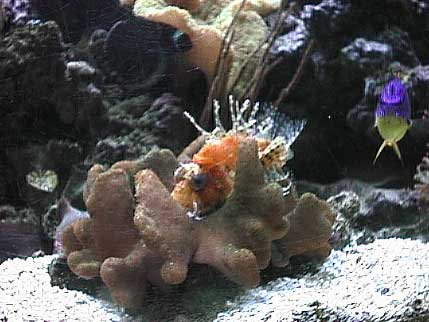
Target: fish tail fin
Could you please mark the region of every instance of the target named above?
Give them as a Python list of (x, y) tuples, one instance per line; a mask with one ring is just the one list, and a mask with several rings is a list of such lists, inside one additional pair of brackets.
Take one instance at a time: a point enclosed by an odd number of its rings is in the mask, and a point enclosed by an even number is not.
[(402, 166), (403, 165), (403, 161), (401, 155), (398, 144), (396, 143), (398, 142), (394, 142), (393, 141), (392, 146), (396, 154), (401, 162)]
[(388, 143), (386, 140), (384, 140), (379, 149), (373, 161), (373, 165), (375, 164), (377, 160), (381, 153)]

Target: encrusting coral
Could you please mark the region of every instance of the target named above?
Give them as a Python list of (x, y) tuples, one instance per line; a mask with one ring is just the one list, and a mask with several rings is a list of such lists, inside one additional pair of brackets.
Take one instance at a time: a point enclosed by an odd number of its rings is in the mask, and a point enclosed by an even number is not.
[[(162, 287), (183, 282), (192, 263), (206, 264), (215, 268), (240, 285), (251, 287), (258, 285), (260, 279), (259, 272), (268, 266), (270, 261), (279, 266), (285, 265), (290, 256), (301, 254), (326, 256), (329, 252), (328, 241), (331, 233), (330, 225), (333, 215), (325, 203), (309, 193), (298, 200), (293, 192), (284, 197), (281, 186), (276, 183), (267, 183), (264, 177), (264, 169), (259, 159), (256, 141), (250, 138), (240, 141), (232, 192), (225, 203), (204, 220), (196, 221), (187, 217), (187, 210), (174, 200), (171, 194), (175, 184), (173, 174), (179, 164), (173, 153), (168, 150), (160, 150), (149, 153), (143, 160), (118, 162), (106, 171), (99, 165), (94, 165), (89, 172), (84, 197), (90, 217), (77, 220), (63, 230), (61, 237), (70, 269), (84, 279), (99, 276), (109, 289), (114, 300), (124, 307), (139, 307), (143, 303), (147, 282)], [(274, 262), (281, 254), (283, 261)], [(272, 256), (272, 248), (277, 252)]]
[[(205, 74), (209, 83), (213, 80), (217, 62), (225, 35), (236, 13), (240, 8), (242, 0), (227, 1), (223, 0), (209, 1), (190, 0), (186, 1), (148, 0), (137, 0), (133, 1), (122, 1), (123, 5), (132, 6), (135, 15), (144, 17), (153, 21), (165, 23), (173, 26), (190, 36), (193, 47), (185, 56), (189, 64), (199, 67)], [(240, 69), (251, 53), (261, 47), (268, 33), (268, 28), (262, 17), (279, 8), (280, 0), (246, 0), (235, 22), (235, 34), (226, 64), (228, 68), (231, 82), (238, 74)], [(249, 60), (247, 71), (241, 75), (236, 94), (241, 93), (253, 75), (253, 71), (262, 53), (258, 53)]]

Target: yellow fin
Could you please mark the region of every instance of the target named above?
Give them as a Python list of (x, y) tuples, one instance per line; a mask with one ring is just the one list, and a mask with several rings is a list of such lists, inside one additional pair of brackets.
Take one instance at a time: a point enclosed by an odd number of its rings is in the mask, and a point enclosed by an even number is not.
[(392, 146), (396, 154), (401, 162), (402, 165), (403, 163), (401, 155), (398, 144), (396, 143), (398, 142), (392, 142), (391, 146)]
[(384, 140), (379, 149), (373, 161), (373, 165), (375, 164), (379, 156), (387, 144), (387, 142), (388, 141)]
[(403, 163), (403, 162), (399, 148), (399, 147), (396, 141), (390, 142), (386, 140), (384, 140), (379, 149), (374, 159), (373, 164), (375, 164), (378, 158), (383, 150), (386, 146), (391, 146), (395, 152), (395, 153), (401, 162), (402, 165)]

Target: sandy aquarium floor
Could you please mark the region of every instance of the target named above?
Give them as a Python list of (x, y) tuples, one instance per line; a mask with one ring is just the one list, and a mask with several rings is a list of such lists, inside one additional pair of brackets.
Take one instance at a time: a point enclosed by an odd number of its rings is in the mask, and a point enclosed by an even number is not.
[(0, 321), (7, 319), (6, 322), (35, 321), (47, 321), (51, 322), (64, 321), (119, 321), (123, 315), (119, 309), (104, 301), (96, 299), (81, 292), (72, 290), (62, 289), (56, 286), (51, 286), (48, 271), (48, 266), (55, 256), (45, 256), (38, 258), (16, 259), (7, 261), (0, 265)]
[[(337, 322), (416, 322), (429, 321), (429, 244), (409, 239), (385, 239), (339, 251), (334, 251), (318, 270), (307, 274), (300, 278), (279, 278), (253, 289), (241, 292), (239, 296), (229, 301), (223, 296), (216, 300), (225, 304), (213, 312), (206, 312), (207, 316), (181, 316), (180, 318), (156, 319), (160, 312), (156, 310), (150, 318), (143, 314), (131, 317), (119, 308), (108, 302), (79, 292), (51, 286), (47, 267), (55, 256), (9, 260), (0, 265), (0, 321), (47, 321), (51, 322), (64, 321), (89, 321), (184, 322), (235, 321), (256, 322), (318, 322), (322, 321)], [(186, 293), (179, 296), (194, 299), (190, 304), (183, 304), (178, 297), (169, 300), (174, 303), (162, 303), (158, 309), (181, 306), (189, 313), (202, 297), (196, 298)], [(213, 306), (213, 292), (217, 285), (210, 285), (203, 289)], [(151, 310), (147, 305), (143, 310)]]

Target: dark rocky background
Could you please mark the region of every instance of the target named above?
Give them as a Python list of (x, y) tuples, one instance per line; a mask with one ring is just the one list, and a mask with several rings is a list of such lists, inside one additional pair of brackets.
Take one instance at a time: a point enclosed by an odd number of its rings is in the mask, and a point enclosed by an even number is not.
[[(182, 115), (185, 110), (198, 117), (207, 96), (207, 85), (202, 72), (184, 62), (183, 53), (192, 45), (186, 35), (178, 35), (174, 28), (134, 17), (114, 0), (2, 0), (0, 17), (0, 263), (10, 257), (38, 255), (52, 253), (55, 228), (61, 218), (57, 216), (56, 202), (62, 197), (69, 199), (74, 207), (82, 208), (82, 190), (88, 168), (95, 163), (109, 165), (119, 160), (140, 158), (153, 148), (165, 147), (179, 153), (198, 133)], [(298, 82), (281, 109), (292, 116), (307, 119), (307, 126), (293, 146), (295, 157), (289, 162), (298, 192), (310, 191), (327, 200), (338, 216), (331, 244), (337, 250), (371, 243), (376, 239), (393, 237), (429, 240), (429, 159), (419, 167), (420, 187), (414, 188), (414, 174), (425, 153), (429, 139), (429, 3), (424, 0), (296, 0), (296, 10), (284, 21), (281, 35), (270, 50), (271, 60), (282, 57), (282, 62), (270, 72), (259, 97), (263, 101), (273, 101), (291, 79), (309, 42), (315, 39), (315, 45)], [(176, 289), (185, 295), (178, 300), (177, 293), (159, 294), (155, 288), (149, 292), (153, 298), (146, 308), (148, 318), (167, 318), (177, 314), (177, 321), (187, 321), (188, 315), (212, 318), (240, 291), (218, 274), (203, 267), (197, 267), (186, 282)], [(399, 144), (404, 160), (403, 167), (391, 150), (385, 150), (374, 167), (372, 162), (381, 140), (374, 127), (374, 111), (381, 89), (394, 73), (399, 73), (407, 86), (411, 101), (413, 126)], [(99, 284), (74, 278), (60, 259), (50, 265), (51, 284), (97, 294)], [(279, 276), (299, 277), (296, 272), (314, 274), (321, 268), (315, 263), (305, 269), (298, 258), (285, 271), (267, 270), (263, 274), (265, 284)], [(54, 171), (58, 181), (52, 191), (44, 191), (29, 184), (27, 174), (37, 172), (43, 182), (49, 179), (46, 170)], [(303, 311), (302, 321), (327, 321), (316, 303)], [(403, 321), (426, 321), (429, 312), (416, 311), (415, 315)], [(369, 261), (379, 262), (380, 254), (371, 249)], [(279, 13), (264, 18), (271, 27)], [(381, 249), (397, 249), (388, 242)]]
[[(177, 153), (195, 137), (196, 132), (183, 115), (184, 109), (198, 117), (205, 102), (207, 87), (203, 73), (184, 62), (183, 53), (192, 46), (188, 37), (169, 26), (134, 17), (115, 1), (3, 0), (0, 30), (0, 212), (0, 253), (3, 259), (13, 255), (27, 256), (40, 249), (47, 253), (51, 252), (53, 231), (60, 218), (56, 215), (55, 202), (64, 195), (77, 207), (82, 207), (81, 192), (88, 168), (95, 163), (109, 165), (119, 160), (140, 158), (153, 148), (166, 147)], [(429, 106), (429, 4), (422, 0), (402, 1), (324, 0), (297, 2), (296, 10), (284, 21), (281, 34), (271, 49), (271, 59), (282, 58), (282, 62), (269, 73), (259, 98), (263, 101), (274, 101), (279, 92), (291, 79), (310, 40), (315, 40), (315, 46), (293, 91), (281, 108), (292, 116), (307, 119), (307, 126), (292, 148), (296, 156), (288, 164), (301, 191), (311, 190), (326, 198), (341, 191), (328, 189), (326, 185), (342, 179), (366, 181), (371, 188), (412, 188), (415, 170), (426, 150), (425, 145), (429, 139), (429, 121), (423, 117)], [(413, 126), (400, 144), (405, 165), (401, 165), (392, 151), (386, 149), (374, 167), (372, 161), (381, 140), (374, 128), (373, 112), (382, 86), (392, 77), (393, 73), (399, 73), (406, 84), (412, 104)], [(390, 203), (410, 206), (416, 215), (422, 211), (411, 195), (395, 194), (395, 198), (387, 198), (385, 193), (368, 189), (360, 197), (370, 202), (369, 211), (360, 215), (361, 228), (388, 225), (393, 221), (379, 214), (388, 211), (382, 206)], [(54, 171), (59, 179), (53, 192), (42, 191), (28, 184), (26, 177), (32, 171), (40, 171), (42, 180), (45, 169)], [(278, 13), (265, 17), (268, 24), (273, 25)], [(388, 236), (413, 236), (408, 232), (404, 235), (392, 233)], [(357, 185), (345, 186), (336, 186), (353, 190)], [(417, 227), (420, 222), (416, 218), (413, 223)]]
[[(262, 97), (269, 100), (277, 95), (278, 91), (292, 76), (306, 46), (311, 39), (316, 39), (316, 44), (299, 82), (285, 104), (284, 109), (295, 115), (304, 116), (309, 119), (309, 125), (296, 143), (296, 157), (291, 163), (297, 178), (327, 183), (346, 177), (355, 177), (370, 181), (382, 180), (387, 177), (401, 177), (402, 184), (410, 184), (413, 172), (422, 155), (429, 136), (429, 123), (420, 119), (428, 107), (429, 63), (428, 41), (429, 21), (429, 4), (425, 1), (353, 1), (309, 1), (285, 23), (285, 31), (276, 42), (272, 49), (273, 56), (284, 56), (283, 63), (269, 75)], [(381, 141), (374, 127), (374, 111), (381, 88), (398, 70), (406, 82), (412, 105), (414, 124), (407, 136), (399, 144), (405, 159), (405, 167), (401, 166), (392, 151), (384, 152), (375, 168), (370, 164)], [(274, 15), (266, 19), (271, 22), (275, 19)]]

